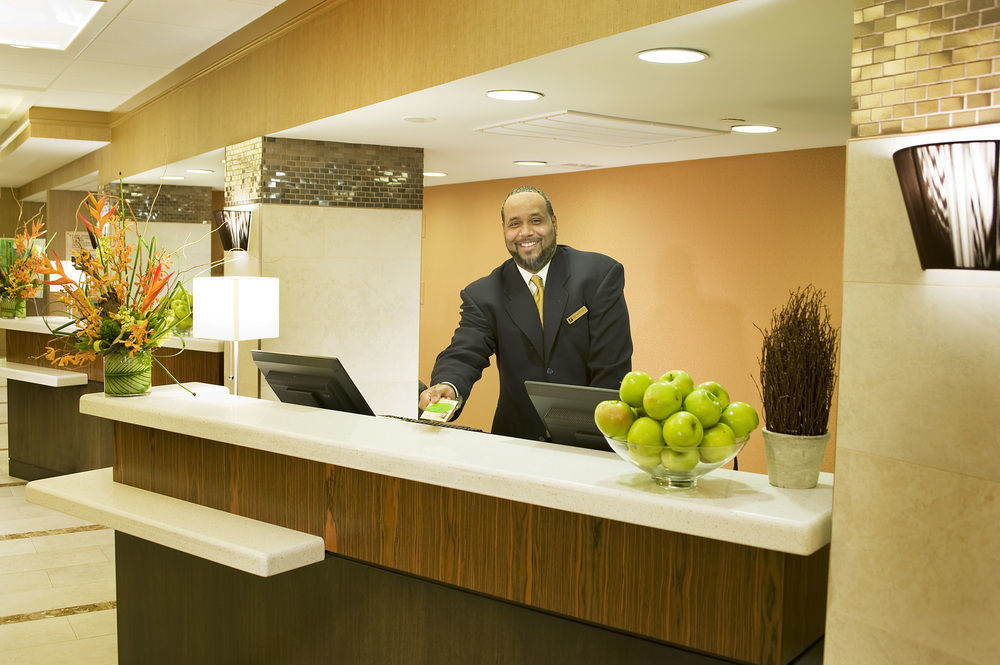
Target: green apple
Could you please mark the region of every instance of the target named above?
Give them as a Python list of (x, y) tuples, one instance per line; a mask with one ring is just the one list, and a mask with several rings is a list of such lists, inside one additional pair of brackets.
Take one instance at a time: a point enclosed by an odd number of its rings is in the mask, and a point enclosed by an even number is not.
[(676, 450), (666, 446), (661, 452), (660, 457), (660, 462), (664, 468), (675, 471), (689, 471), (695, 468), (699, 461), (700, 457), (697, 449), (695, 448), (684, 450)]
[(661, 457), (659, 453), (651, 455), (644, 455), (638, 450), (629, 445), (629, 457), (641, 466), (649, 468), (655, 468), (661, 463)]
[(646, 390), (643, 397), (643, 409), (649, 417), (662, 421), (681, 409), (683, 398), (679, 389), (673, 384), (666, 382), (653, 382)]
[(720, 462), (730, 456), (736, 443), (736, 438), (732, 429), (727, 424), (719, 423), (705, 430), (700, 447), (700, 458), (707, 463)]
[(619, 400), (606, 400), (596, 406), (594, 416), (595, 422), (600, 431), (606, 436), (618, 440), (625, 440), (629, 430), (635, 419), (633, 408)]
[(706, 381), (697, 386), (698, 389), (704, 389), (710, 392), (717, 397), (723, 409), (730, 403), (730, 398), (728, 392), (717, 381)]
[(755, 409), (750, 405), (744, 402), (731, 402), (724, 410), (719, 421), (729, 426), (737, 439), (745, 437), (758, 427), (759, 423), (758, 415)]
[(667, 418), (662, 427), (662, 438), (667, 446), (676, 450), (682, 450), (697, 447), (701, 441), (703, 434), (703, 428), (697, 417), (686, 411), (679, 411)]
[(640, 417), (630, 426), (627, 437), (630, 453), (648, 457), (659, 454), (664, 445), (660, 423), (653, 419), (648, 417)]
[(682, 394), (682, 399), (687, 397), (693, 391), (694, 387), (693, 379), (685, 370), (670, 370), (662, 375), (659, 380), (671, 383), (678, 387)]
[(646, 390), (652, 383), (652, 379), (647, 373), (639, 371), (630, 371), (625, 376), (620, 384), (619, 395), (621, 400), (633, 407), (640, 408), (643, 406), (643, 396)]
[(712, 393), (705, 389), (701, 388), (697, 388), (685, 398), (683, 407), (685, 411), (692, 413), (697, 417), (703, 428), (708, 428), (717, 423), (721, 416), (723, 408), (717, 397)]

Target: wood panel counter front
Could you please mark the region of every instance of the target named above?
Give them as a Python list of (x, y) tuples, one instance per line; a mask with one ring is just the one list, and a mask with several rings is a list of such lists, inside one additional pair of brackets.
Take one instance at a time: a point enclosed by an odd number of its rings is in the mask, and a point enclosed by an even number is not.
[(772, 488), (763, 475), (719, 470), (702, 480), (694, 493), (669, 494), (610, 452), (592, 451), (382, 418), (361, 416), (229, 395), (218, 387), (192, 384), (196, 398), (176, 386), (155, 387), (149, 396), (123, 400), (92, 393), (81, 398), (81, 413), (115, 421), (115, 481), (317, 535), (332, 554), (455, 588), (735, 662), (784, 665), (820, 637), (823, 632), (833, 479), (825, 474), (817, 490), (797, 491)]

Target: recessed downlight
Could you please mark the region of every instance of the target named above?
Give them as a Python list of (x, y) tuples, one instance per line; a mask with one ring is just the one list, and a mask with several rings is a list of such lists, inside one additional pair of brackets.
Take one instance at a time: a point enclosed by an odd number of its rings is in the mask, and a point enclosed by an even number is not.
[(732, 132), (751, 134), (761, 134), (777, 132), (779, 128), (767, 125), (747, 124), (743, 124), (739, 125), (734, 125), (730, 128)]
[(513, 162), (514, 165), (525, 166), (545, 166), (549, 163), (547, 161), (531, 160), (518, 160)]
[(639, 59), (649, 62), (661, 64), (683, 64), (697, 62), (708, 58), (708, 54), (700, 50), (685, 48), (657, 48), (644, 50), (636, 54)]
[(539, 92), (524, 90), (491, 90), (486, 93), (489, 98), (506, 101), (531, 101), (539, 99), (545, 95)]
[(403, 118), (404, 121), (414, 123), (428, 123), (436, 121), (437, 119), (436, 117), (424, 116), (407, 116)]
[(194, 169), (186, 169), (186, 173), (199, 174), (213, 174), (215, 170), (205, 169), (196, 168)]
[(184, 180), (184, 177), (182, 176), (165, 175), (158, 178), (161, 180), (175, 181), (178, 180)]
[(448, 174), (444, 172), (425, 171), (423, 174), (424, 177), (446, 177)]

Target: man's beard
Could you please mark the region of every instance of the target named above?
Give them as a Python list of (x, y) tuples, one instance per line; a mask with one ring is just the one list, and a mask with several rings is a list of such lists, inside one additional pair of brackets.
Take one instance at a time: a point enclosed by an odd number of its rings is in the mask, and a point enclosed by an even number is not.
[(546, 265), (550, 261), (556, 250), (557, 246), (557, 242), (554, 236), (550, 245), (542, 249), (540, 253), (534, 258), (522, 258), (516, 250), (508, 250), (516, 264), (530, 272), (535, 273)]

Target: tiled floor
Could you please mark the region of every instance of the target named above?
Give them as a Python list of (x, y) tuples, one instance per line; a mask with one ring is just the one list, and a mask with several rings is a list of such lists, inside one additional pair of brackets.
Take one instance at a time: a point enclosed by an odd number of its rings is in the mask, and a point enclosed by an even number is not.
[(8, 462), (5, 387), (0, 388), (0, 476), (0, 665), (115, 665), (117, 661), (114, 554), (114, 531), (26, 502), (24, 498), (24, 481), (8, 476)]

